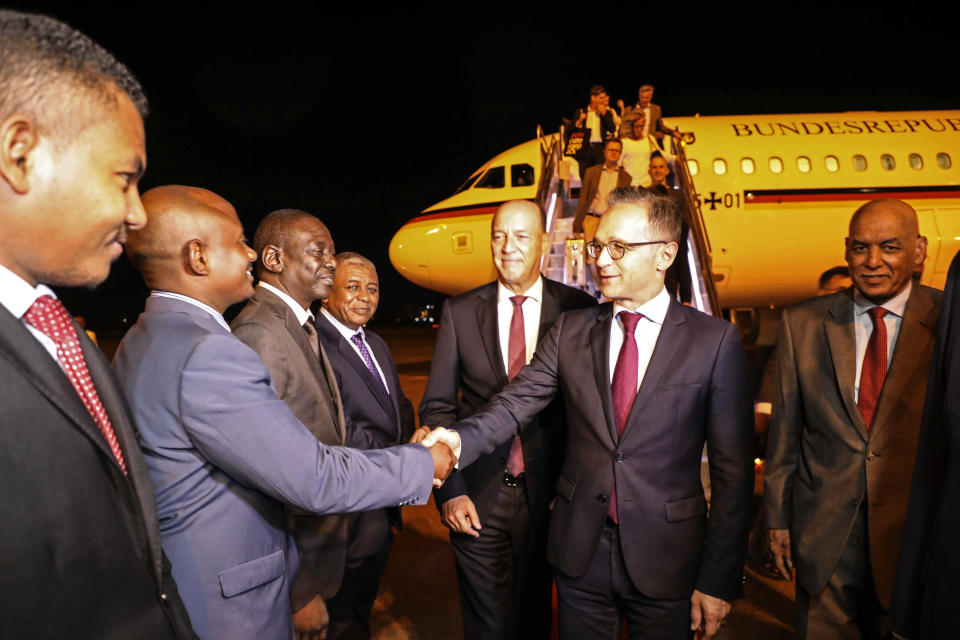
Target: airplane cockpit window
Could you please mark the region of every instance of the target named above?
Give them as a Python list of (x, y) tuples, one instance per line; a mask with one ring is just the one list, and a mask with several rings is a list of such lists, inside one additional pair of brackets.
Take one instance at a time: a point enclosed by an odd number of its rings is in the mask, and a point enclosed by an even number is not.
[(753, 174), (755, 170), (755, 163), (753, 159), (748, 157), (743, 157), (740, 162), (741, 170), (744, 174), (749, 175)]
[(867, 168), (867, 159), (862, 155), (858, 154), (853, 156), (852, 160), (853, 166), (856, 171), (865, 171)]
[(490, 168), (475, 184), (473, 188), (504, 188), (505, 184), (505, 168), (502, 166)]
[(783, 169), (783, 163), (781, 158), (774, 156), (769, 158), (769, 168), (772, 173), (777, 174), (782, 173)]
[(809, 158), (805, 156), (797, 156), (797, 168), (799, 172), (804, 173), (809, 173), (811, 170), (811, 163)]
[(921, 170), (923, 167), (923, 160), (921, 155), (916, 153), (910, 153), (909, 158), (910, 166), (915, 170)]
[(725, 175), (727, 171), (727, 165), (725, 160), (721, 158), (718, 158), (713, 160), (713, 169), (715, 174), (719, 176)]
[(885, 170), (889, 171), (895, 169), (895, 161), (892, 155), (888, 154), (881, 154), (881, 167)]
[(839, 169), (839, 163), (837, 157), (830, 155), (825, 156), (825, 167), (828, 172), (837, 172)]
[(687, 164), (689, 173), (693, 177), (697, 176), (699, 172), (699, 164), (697, 160), (693, 159), (688, 159)]
[(465, 181), (454, 193), (460, 193), (470, 188), (479, 177), (481, 174), (481, 172), (477, 172)]
[(950, 169), (952, 165), (951, 159), (948, 153), (941, 152), (937, 154), (937, 163), (940, 168), (945, 169)]
[(528, 164), (515, 164), (511, 166), (511, 186), (518, 187), (530, 186), (534, 184), (534, 168)]

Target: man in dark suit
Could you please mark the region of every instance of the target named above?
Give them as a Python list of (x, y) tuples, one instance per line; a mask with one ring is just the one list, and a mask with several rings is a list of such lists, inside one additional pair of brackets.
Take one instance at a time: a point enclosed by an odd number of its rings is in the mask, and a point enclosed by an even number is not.
[[(257, 255), (245, 244), (243, 229), (231, 204), (207, 190), (178, 186), (153, 188), (142, 197), (150, 222), (130, 236), (126, 253), (152, 290), (145, 309), (119, 346), (114, 364), (140, 427), (139, 437), (154, 487), (160, 523), (161, 543), (173, 562), (173, 570), (192, 620), (203, 639), (292, 638), (290, 587), (298, 568), (296, 548), (288, 530), (282, 502), (316, 513), (341, 513), (426, 501), (433, 478), (442, 478), (453, 464), (448, 451), (400, 447), (372, 452), (325, 446), (295, 417), (288, 405), (277, 397), (268, 370), (258, 355), (234, 336), (222, 317), (224, 309), (253, 295), (252, 262)], [(329, 380), (328, 393), (335, 394), (335, 381)]]
[(592, 240), (600, 217), (607, 207), (607, 196), (614, 189), (629, 186), (633, 178), (626, 170), (619, 166), (620, 157), (622, 152), (622, 142), (618, 139), (609, 139), (604, 144), (603, 150), (604, 163), (588, 168), (583, 179), (573, 226), (573, 232), (582, 234), (586, 243)]
[[(378, 449), (408, 441), (416, 426), (412, 406), (401, 389), (395, 364), (386, 344), (379, 336), (363, 327), (377, 311), (380, 290), (376, 269), (372, 262), (359, 254), (347, 252), (336, 255), (337, 266), (332, 289), (324, 300), (316, 321), (320, 342), (328, 356), (339, 387), (347, 422), (346, 445), (362, 449)], [(393, 540), (392, 527), (402, 528), (400, 508), (390, 508), (356, 514), (350, 517), (346, 566), (340, 591), (328, 603), (331, 620), (327, 638), (370, 638), (369, 619)]]
[(148, 107), (140, 86), (127, 69), (87, 37), (50, 18), (2, 10), (0, 14), (0, 238), (0, 402), (4, 421), (0, 433), (0, 592), (3, 596), (0, 638), (195, 638), (159, 543), (153, 491), (136, 438), (135, 426), (107, 362), (46, 285), (94, 287), (104, 280), (129, 231), (145, 225), (145, 215), (136, 187), (146, 162), (142, 116)]
[[(336, 265), (334, 243), (327, 227), (313, 215), (299, 209), (282, 209), (270, 213), (259, 224), (253, 237), (259, 281), (253, 296), (230, 325), (234, 335), (257, 353), (266, 365), (278, 396), (319, 441), (327, 445), (344, 445), (345, 424), (340, 396), (327, 356), (318, 345), (310, 304), (329, 295)], [(305, 631), (318, 626), (310, 620), (325, 615), (323, 601), (332, 597), (340, 587), (346, 561), (347, 516), (320, 516), (288, 505), (288, 524), (296, 542), (300, 560), (299, 572), (291, 588), (294, 630)]]
[(901, 200), (878, 199), (865, 204), (853, 214), (846, 243), (846, 257), (854, 288), (803, 302), (783, 312), (776, 354), (777, 378), (767, 444), (764, 501), (772, 554), (787, 580), (795, 561), (797, 570), (798, 637), (812, 639), (842, 637), (884, 638), (897, 557), (902, 539), (923, 401), (942, 293), (911, 281), (915, 270), (923, 264), (927, 240), (919, 235), (916, 212)]
[(644, 84), (638, 90), (638, 100), (634, 105), (624, 108), (621, 100), (618, 104), (622, 110), (622, 116), (619, 137), (627, 137), (631, 132), (633, 122), (642, 116), (645, 120), (644, 128), (641, 135), (644, 139), (649, 135), (655, 137), (658, 141), (663, 139), (666, 128), (662, 122), (662, 112), (659, 105), (652, 103), (654, 91), (654, 86), (650, 84)]
[[(509, 441), (452, 477), (447, 485), (436, 492), (435, 498), (448, 528), (457, 564), (465, 631), (468, 638), (523, 638), (550, 637), (550, 574), (543, 551), (547, 507), (562, 456), (564, 436), (562, 403), (557, 403), (532, 420), (511, 457), (514, 445)], [(422, 425), (448, 425), (477, 411), (522, 368), (561, 312), (595, 305), (594, 299), (582, 292), (539, 276), (540, 261), (550, 246), (538, 205), (528, 201), (511, 201), (501, 206), (492, 222), (491, 248), (499, 280), (447, 300), (444, 307), (428, 383), (419, 411)], [(518, 342), (512, 338), (515, 314), (512, 296), (524, 296), (518, 308)]]
[[(728, 601), (743, 596), (743, 569), (753, 480), (751, 401), (744, 353), (734, 326), (671, 300), (664, 287), (664, 273), (675, 257), (682, 222), (674, 200), (634, 188), (615, 190), (590, 248), (608, 304), (563, 314), (539, 345), (529, 365), (483, 410), (454, 424), (455, 432), (437, 430), (425, 442), (440, 438), (459, 449), (461, 469), (508, 440), (562, 391), (569, 435), (549, 528), (548, 558), (555, 568), (561, 638), (617, 638), (625, 616), (631, 638), (683, 638), (701, 626), (707, 637), (714, 634), (729, 610)], [(700, 460), (705, 441), (709, 449), (712, 496), (709, 521), (700, 476)]]

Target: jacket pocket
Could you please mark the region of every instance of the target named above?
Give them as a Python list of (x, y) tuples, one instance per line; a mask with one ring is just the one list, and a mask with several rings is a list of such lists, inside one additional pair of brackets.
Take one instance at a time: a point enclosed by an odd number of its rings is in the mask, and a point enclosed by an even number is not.
[(265, 556), (248, 561), (220, 572), (218, 577), (220, 582), (222, 595), (227, 598), (238, 595), (276, 579), (282, 576), (285, 571), (285, 555), (282, 549)]
[(705, 497), (702, 495), (671, 502), (665, 503), (666, 518), (668, 522), (675, 522), (703, 516), (707, 513), (707, 505)]
[(556, 488), (558, 495), (564, 498), (569, 502), (572, 501), (572, 497), (575, 491), (576, 483), (570, 480), (561, 474), (556, 481)]

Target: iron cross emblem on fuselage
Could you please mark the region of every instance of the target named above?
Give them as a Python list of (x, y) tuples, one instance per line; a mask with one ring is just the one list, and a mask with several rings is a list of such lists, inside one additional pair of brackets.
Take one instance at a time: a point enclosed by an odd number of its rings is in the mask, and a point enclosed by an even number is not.
[(710, 193), (710, 198), (706, 198), (703, 200), (704, 204), (710, 204), (710, 210), (716, 210), (716, 205), (722, 202), (722, 200), (716, 197), (716, 192), (712, 191)]

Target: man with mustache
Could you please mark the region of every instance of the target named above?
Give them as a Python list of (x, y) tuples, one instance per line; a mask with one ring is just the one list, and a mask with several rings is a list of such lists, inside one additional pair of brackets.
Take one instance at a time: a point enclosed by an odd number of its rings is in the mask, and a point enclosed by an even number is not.
[[(257, 255), (246, 245), (243, 230), (232, 204), (208, 190), (168, 185), (150, 190), (142, 197), (149, 224), (130, 235), (126, 253), (152, 290), (144, 311), (118, 348), (115, 366), (138, 421), (140, 440), (155, 489), (162, 545), (170, 557), (191, 620), (203, 639), (292, 638), (290, 584), (297, 572), (297, 556), (282, 504), (291, 504), (315, 513), (337, 513), (425, 502), (434, 477), (444, 478), (452, 466), (450, 450), (426, 450), (412, 446), (369, 452), (327, 446), (318, 441), (274, 391), (274, 381), (256, 353), (233, 336), (221, 315), (228, 307), (253, 295), (251, 263)], [(330, 411), (330, 420), (340, 420), (334, 379), (325, 379), (327, 398), (316, 398), (317, 411)], [(317, 377), (327, 373), (318, 366)]]

